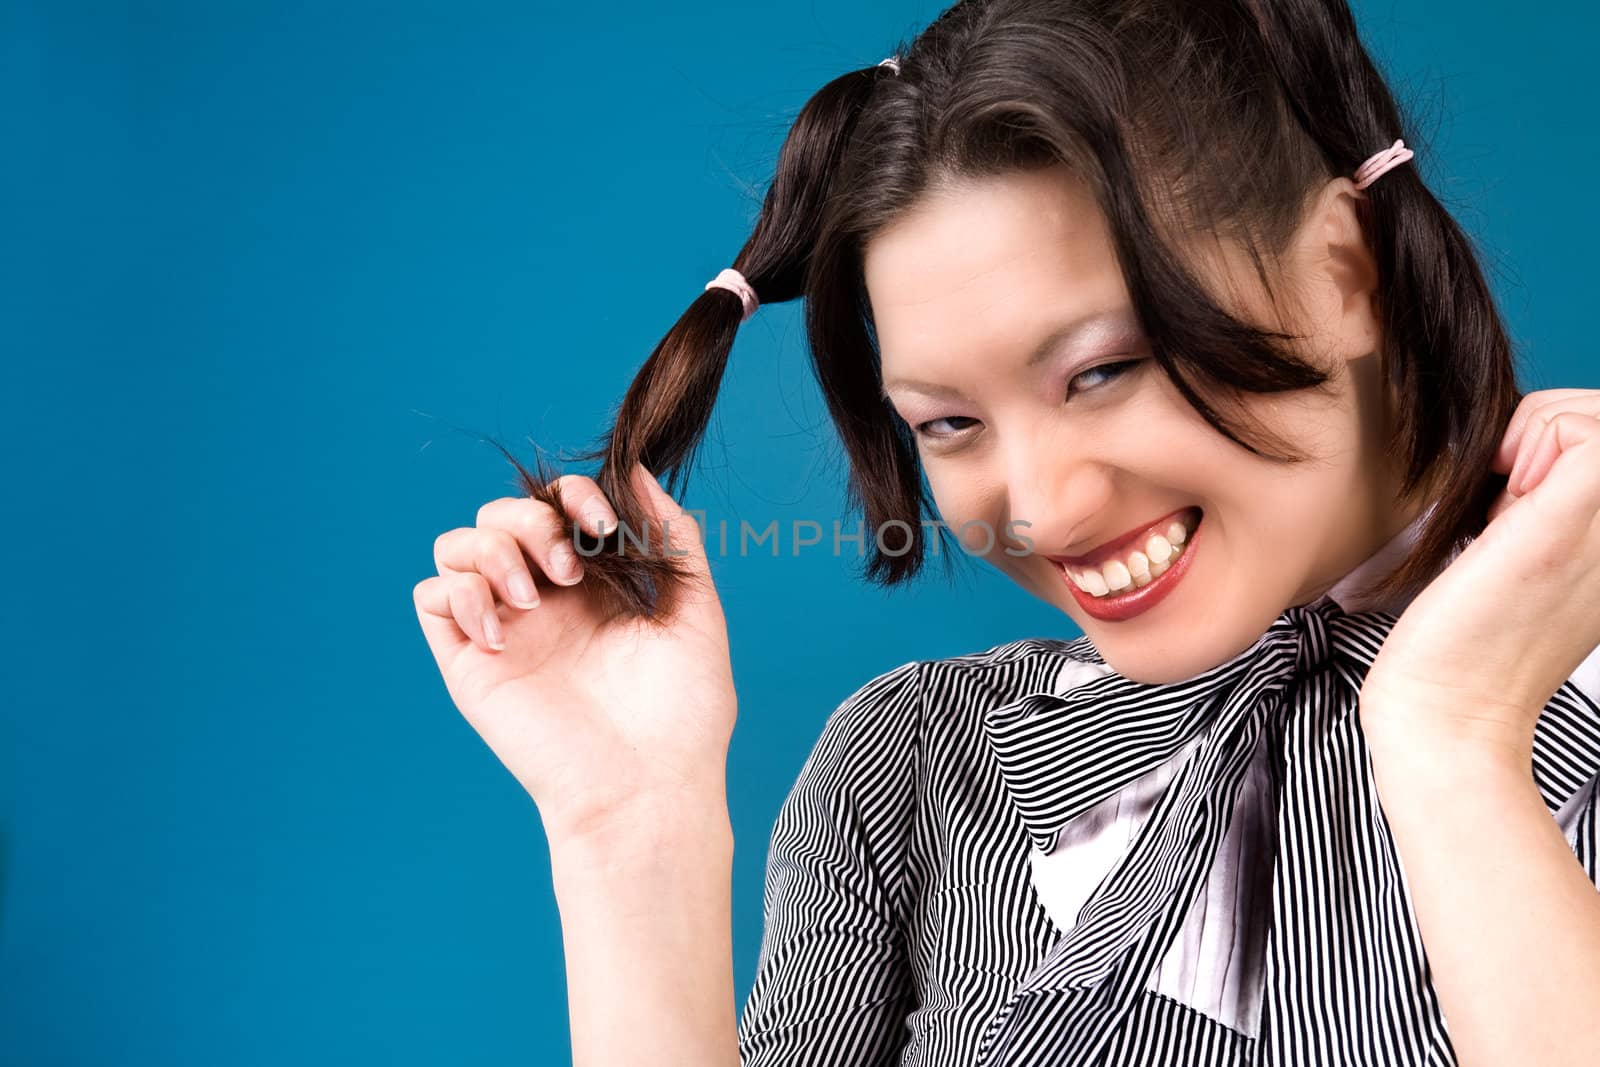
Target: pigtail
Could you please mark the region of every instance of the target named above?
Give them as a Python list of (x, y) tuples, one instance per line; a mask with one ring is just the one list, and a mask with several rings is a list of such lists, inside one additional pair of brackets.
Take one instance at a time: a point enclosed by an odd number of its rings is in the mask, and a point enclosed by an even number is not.
[[(1434, 503), (1409, 558), (1376, 588), (1381, 593), (1413, 591), (1428, 581), (1487, 522), (1487, 509), (1504, 482), (1489, 467), (1519, 399), (1509, 337), (1468, 236), (1411, 166), (1401, 166), (1367, 188), (1362, 220), (1378, 267), (1378, 312), (1385, 327), (1381, 363), (1396, 408), (1388, 413), (1393, 432), (1389, 448), (1402, 464), (1404, 490)], [(1346, 0), (1252, 0), (1287, 99), (1302, 127), (1316, 140), (1333, 173), (1350, 175), (1371, 154), (1410, 134), (1388, 87), (1360, 40)]]
[[(696, 298), (657, 344), (634, 378), (599, 446), (575, 458), (602, 462), (595, 480), (619, 514), (620, 526), (600, 543), (576, 527), (573, 535), (584, 557), (585, 579), (607, 615), (637, 617), (663, 622), (671, 617), (676, 587), (689, 576), (682, 557), (667, 554), (662, 530), (646, 520), (644, 503), (634, 494), (628, 473), (640, 462), (675, 496), (682, 491), (713, 410), (729, 355), (746, 310), (740, 296), (724, 288), (710, 288)], [(807, 268), (834, 175), (857, 120), (879, 79), (892, 76), (891, 68), (881, 66), (852, 71), (829, 82), (804, 105), (780, 149), (775, 173), (752, 233), (732, 263), (763, 304), (780, 303), (802, 297)], [(551, 467), (540, 457), (537, 478), (507, 453), (525, 493), (563, 512)]]

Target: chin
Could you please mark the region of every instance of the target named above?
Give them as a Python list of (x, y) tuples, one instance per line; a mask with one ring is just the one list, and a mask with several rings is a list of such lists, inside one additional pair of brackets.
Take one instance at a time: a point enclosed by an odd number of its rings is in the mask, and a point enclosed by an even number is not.
[(1187, 649), (1120, 649), (1117, 642), (1101, 643), (1096, 640), (1095, 645), (1110, 667), (1119, 674), (1135, 682), (1154, 685), (1166, 685), (1190, 679), (1232, 658), (1238, 650), (1227, 654), (1199, 648)]
[(1111, 669), (1128, 679), (1145, 684), (1169, 684), (1190, 679), (1236, 657), (1257, 641), (1290, 600), (1276, 588), (1278, 575), (1253, 571), (1248, 589), (1228, 580), (1231, 574), (1221, 542), (1206, 538), (1204, 524), (1197, 527), (1185, 556), (1194, 562), (1180, 576), (1174, 564), (1175, 587), (1153, 605), (1143, 606), (1120, 619), (1099, 618), (1085, 607), (1085, 596), (1075, 592), (1053, 571), (1049, 576), (1053, 586), (1045, 598), (1069, 616), (1089, 638)]
[(1142, 642), (1132, 635), (1110, 636), (1086, 630), (1097, 649), (1114, 670), (1131, 680), (1151, 684), (1168, 684), (1189, 679), (1231, 660), (1253, 645), (1268, 629), (1278, 613), (1263, 614), (1259, 611), (1233, 612), (1231, 626), (1221, 612), (1204, 620), (1204, 625), (1193, 627), (1187, 641), (1182, 638)]

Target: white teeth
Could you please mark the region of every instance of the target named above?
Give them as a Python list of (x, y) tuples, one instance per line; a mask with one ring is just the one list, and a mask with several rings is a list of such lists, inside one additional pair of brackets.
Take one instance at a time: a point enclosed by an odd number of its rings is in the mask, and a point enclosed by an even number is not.
[(1163, 533), (1152, 534), (1147, 538), (1142, 551), (1133, 550), (1123, 559), (1110, 559), (1100, 566), (1079, 571), (1063, 567), (1069, 579), (1079, 590), (1092, 597), (1100, 598), (1143, 587), (1166, 572), (1185, 548), (1190, 532), (1181, 522), (1172, 522)]

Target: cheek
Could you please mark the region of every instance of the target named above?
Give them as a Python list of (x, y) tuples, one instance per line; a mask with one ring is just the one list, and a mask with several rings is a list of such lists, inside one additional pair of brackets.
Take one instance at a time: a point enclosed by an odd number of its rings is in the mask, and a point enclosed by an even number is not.
[(927, 472), (928, 481), (941, 524), (964, 545), (967, 552), (978, 556), (1002, 546), (1007, 533), (1004, 524), (1003, 492), (1000, 487), (973, 470), (964, 470), (958, 473), (933, 469)]

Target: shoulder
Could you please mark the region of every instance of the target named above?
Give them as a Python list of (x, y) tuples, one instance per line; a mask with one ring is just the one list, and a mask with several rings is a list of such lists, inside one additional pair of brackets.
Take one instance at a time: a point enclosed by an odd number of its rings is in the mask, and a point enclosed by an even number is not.
[(922, 661), (909, 661), (866, 680), (847, 696), (829, 713), (802, 773), (802, 778), (857, 776), (870, 769), (884, 769), (889, 751), (903, 752), (918, 734), (922, 717)]
[(1024, 695), (1046, 692), (1059, 694), (1079, 684), (1102, 676), (1112, 670), (1085, 636), (1074, 639), (1028, 638), (1011, 641), (977, 652), (925, 662), (923, 680), (928, 721), (962, 728), (996, 706), (1012, 703)]
[(983, 650), (941, 659), (923, 661), (926, 665), (948, 671), (979, 675), (1010, 670), (1019, 666), (1068, 663), (1103, 664), (1104, 660), (1086, 637), (1070, 639), (1030, 637), (999, 644)]
[(950, 657), (910, 661), (870, 678), (848, 695), (829, 716), (820, 743), (857, 744), (892, 738), (905, 742), (929, 729), (947, 728), (1028, 692), (1059, 691), (1107, 673), (1110, 669), (1086, 637), (1073, 639), (1025, 638)]

